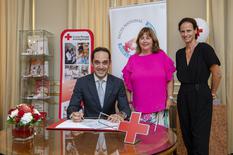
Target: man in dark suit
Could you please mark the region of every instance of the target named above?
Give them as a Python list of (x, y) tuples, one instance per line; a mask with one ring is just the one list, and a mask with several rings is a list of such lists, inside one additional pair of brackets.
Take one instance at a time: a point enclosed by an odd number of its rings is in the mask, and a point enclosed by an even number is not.
[[(74, 90), (68, 107), (67, 112), (68, 119), (72, 119), (73, 121), (78, 122), (82, 120), (83, 116), (88, 117), (98, 117), (101, 111), (102, 112), (109, 115), (108, 119), (113, 122), (121, 121), (129, 117), (131, 112), (126, 95), (124, 84), (122, 80), (108, 73), (111, 63), (111, 56), (110, 52), (107, 48), (101, 47), (97, 47), (92, 53), (91, 59), (94, 69), (94, 73), (88, 75), (78, 79), (74, 88)], [(120, 112), (116, 114), (115, 107), (117, 100), (118, 101), (117, 105)], [(81, 101), (83, 102), (83, 106), (81, 105)]]

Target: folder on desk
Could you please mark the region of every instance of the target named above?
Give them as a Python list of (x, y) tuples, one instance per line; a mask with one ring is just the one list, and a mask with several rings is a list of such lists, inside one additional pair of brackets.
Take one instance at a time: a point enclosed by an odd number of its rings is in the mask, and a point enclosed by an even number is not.
[(79, 122), (74, 122), (71, 120), (61, 120), (47, 127), (48, 130), (75, 130), (80, 131), (84, 130), (97, 131), (117, 131), (118, 129), (119, 123), (114, 123), (104, 119), (84, 119), (83, 121)]

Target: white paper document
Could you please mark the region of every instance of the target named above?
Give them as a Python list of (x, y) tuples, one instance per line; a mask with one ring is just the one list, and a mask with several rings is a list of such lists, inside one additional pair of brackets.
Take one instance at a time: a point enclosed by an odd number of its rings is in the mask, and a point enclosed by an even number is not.
[(119, 123), (113, 123), (107, 120), (103, 119), (85, 119), (80, 122), (74, 122), (71, 120), (67, 120), (56, 126), (56, 128), (69, 129), (69, 128), (72, 129), (101, 129), (116, 130), (118, 129)]

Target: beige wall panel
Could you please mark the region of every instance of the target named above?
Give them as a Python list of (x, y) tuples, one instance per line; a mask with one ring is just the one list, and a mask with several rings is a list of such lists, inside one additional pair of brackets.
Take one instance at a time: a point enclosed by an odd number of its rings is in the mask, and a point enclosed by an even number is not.
[(54, 69), (54, 76), (55, 80), (59, 80), (60, 72), (60, 35), (63, 30), (67, 28), (67, 0), (36, 0), (36, 8), (35, 17), (36, 15), (35, 22), (35, 29), (43, 29), (53, 33), (55, 37), (54, 40), (54, 61), (55, 62)]
[[(68, 24), (67, 19), (68, 15), (67, 6), (68, 5), (67, 0), (36, 0), (35, 23), (35, 29), (43, 29), (53, 33), (54, 35), (54, 79), (55, 81), (59, 81), (60, 77), (60, 35), (63, 30), (68, 28)], [(58, 109), (59, 105), (55, 103), (53, 107), (54, 109), (48, 112), (52, 115), (56, 118), (58, 118)], [(59, 92), (59, 88), (57, 85), (54, 91)], [(58, 103), (58, 97), (56, 97), (54, 102)]]
[(178, 22), (184, 17), (191, 17), (196, 18), (198, 17), (206, 20), (206, 1), (204, 0), (167, 0), (167, 13), (168, 19), (167, 17), (168, 31), (168, 53), (175, 61), (175, 52), (180, 48), (184, 46), (184, 45), (180, 37), (178, 30)]

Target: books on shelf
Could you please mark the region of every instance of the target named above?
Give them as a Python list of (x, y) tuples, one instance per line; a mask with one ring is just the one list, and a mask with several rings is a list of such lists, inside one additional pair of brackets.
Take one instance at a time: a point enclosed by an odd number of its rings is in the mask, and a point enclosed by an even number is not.
[(40, 59), (32, 59), (29, 63), (29, 64), (25, 66), (25, 71), (23, 76), (24, 78), (31, 77), (42, 77), (47, 76), (48, 78), (49, 74), (49, 66), (48, 61), (43, 61)]
[(38, 59), (32, 59), (30, 63), (30, 75), (33, 76), (42, 76), (44, 71), (43, 62), (42, 60)]

